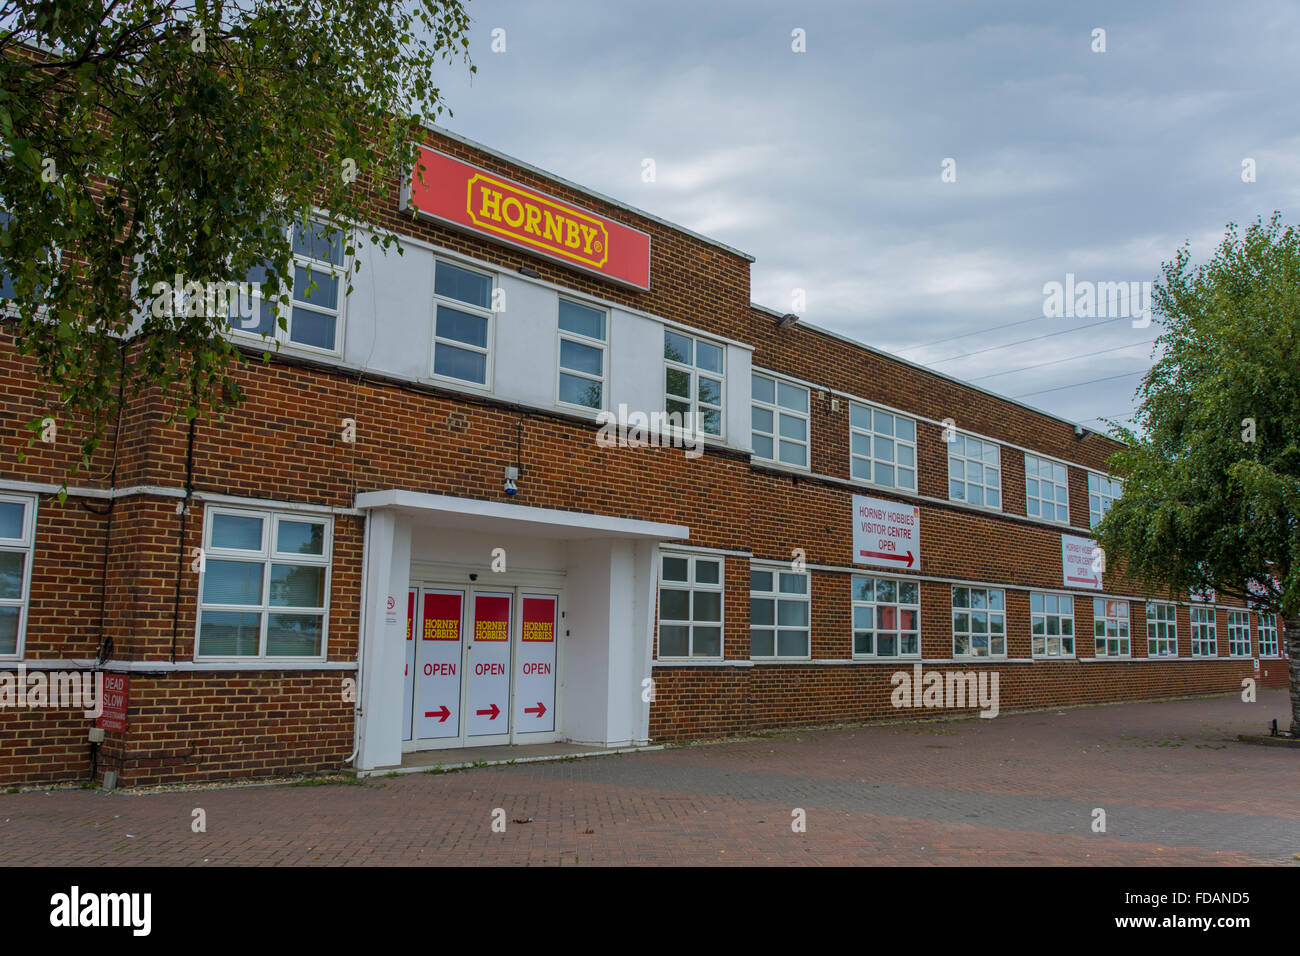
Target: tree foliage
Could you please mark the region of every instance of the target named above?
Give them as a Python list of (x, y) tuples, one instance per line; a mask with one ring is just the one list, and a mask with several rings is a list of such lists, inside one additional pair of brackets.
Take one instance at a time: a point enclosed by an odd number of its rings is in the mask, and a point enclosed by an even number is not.
[(239, 281), (265, 262), (267, 288), (292, 274), (291, 238), (285, 226), (324, 208), (338, 223), (364, 225), (372, 221), (370, 184), (391, 188), (414, 161), (413, 133), (445, 109), (434, 72), (468, 59), (468, 16), (459, 0), (278, 0), (170, 2), (162, 0), (22, 0), (0, 4), (0, 205), (10, 218), (0, 233), (0, 263), (12, 286), (10, 306), (21, 350), (32, 356), (65, 416), (82, 421), (82, 462), (93, 453), (115, 409), (120, 386), (130, 395), (156, 388), (174, 414), (194, 418), (207, 406), (218, 413), (241, 398), (231, 376), (239, 353), (221, 333), (227, 316), (192, 308), (161, 310), (139, 307), (158, 283)]

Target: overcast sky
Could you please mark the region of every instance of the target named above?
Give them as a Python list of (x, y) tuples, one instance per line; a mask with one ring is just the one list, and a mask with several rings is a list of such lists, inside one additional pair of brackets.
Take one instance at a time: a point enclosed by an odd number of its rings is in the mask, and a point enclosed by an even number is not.
[[(648, 3), (469, 1), (474, 78), (452, 69), (440, 80), (453, 115), (439, 121), (453, 131), (750, 253), (753, 301), (786, 312), (795, 289), (806, 290), (805, 320), (1094, 428), (1096, 415), (1126, 418), (1158, 329), (1115, 320), (1043, 316), (1045, 282), (1149, 282), (1185, 241), (1198, 261), (1213, 252), (1228, 221), (1246, 222), (1279, 208), (1289, 222), (1300, 185), (1299, 71), (1300, 3), (1106, 2), (787, 3), (656, 0)], [(1256, 182), (1242, 182), (1245, 159), (1254, 159)], [(655, 160), (655, 182), (641, 181), (646, 158)], [(795, 29), (804, 30), (806, 53), (792, 51)], [(955, 182), (941, 181), (946, 159), (955, 160)], [(496, 28), (504, 29), (505, 52), (491, 51)], [(1092, 52), (1097, 28), (1105, 29), (1105, 52)]]

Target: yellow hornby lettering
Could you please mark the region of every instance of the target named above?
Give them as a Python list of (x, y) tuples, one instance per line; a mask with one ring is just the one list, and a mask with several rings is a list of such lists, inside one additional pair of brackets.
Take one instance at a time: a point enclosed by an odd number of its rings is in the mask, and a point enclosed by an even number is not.
[(482, 206), (479, 214), (484, 217), (496, 220), (500, 219), (500, 208), (501, 193), (485, 188), (482, 191)]
[(565, 224), (566, 230), (565, 242), (564, 243), (567, 247), (575, 249), (579, 247), (581, 241), (578, 227), (576, 223), (571, 220), (566, 220)]
[(526, 212), (525, 231), (535, 234), (541, 236), (539, 226), (542, 216), (542, 210), (532, 204), (528, 204)]
[(549, 211), (543, 211), (544, 227), (543, 238), (553, 242), (558, 245), (563, 243), (563, 228), (565, 220), (560, 216), (555, 216)]
[[(518, 228), (522, 223), (524, 219), (524, 210), (522, 205), (519, 200), (513, 197), (507, 197), (503, 203), (501, 208), (502, 216), (507, 224), (513, 228)], [(511, 209), (512, 203), (516, 214), (512, 216)]]
[(580, 227), (583, 237), (583, 249), (586, 254), (590, 255), (594, 254), (592, 246), (592, 242), (597, 234), (597, 229), (584, 225)]

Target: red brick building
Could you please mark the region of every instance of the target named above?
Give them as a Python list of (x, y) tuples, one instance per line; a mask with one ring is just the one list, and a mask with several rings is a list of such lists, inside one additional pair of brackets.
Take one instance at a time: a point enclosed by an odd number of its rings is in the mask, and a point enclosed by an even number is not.
[[(376, 186), (381, 227), (402, 236), (402, 257), (358, 242), (362, 267), (349, 296), (331, 273), (348, 265), (332, 226), (294, 239), (304, 270), (295, 275), (292, 316), (270, 363), (252, 362), (238, 374), (249, 400), (224, 420), (170, 425), (157, 402), (135, 400), (62, 504), (55, 495), (77, 453), (71, 434), (17, 456), (52, 401), (5, 329), (0, 337), (0, 677), (102, 672), (129, 678), (120, 730), (110, 723), (93, 761), (131, 784), (399, 766), (413, 751), (560, 740), (615, 747), (806, 724), (927, 714), (954, 708), (1006, 710), (1239, 690), (1244, 676), (1285, 685), (1279, 629), (1235, 603), (1150, 594), (1094, 564), (1088, 530), (1120, 489), (1106, 477), (1113, 442), (1061, 420), (750, 303), (750, 256), (444, 132), (428, 131), (426, 183)], [(0, 784), (73, 781), (92, 775), (91, 721), (76, 707), (0, 706)], [(257, 358), (268, 314), (258, 301), (229, 333)]]

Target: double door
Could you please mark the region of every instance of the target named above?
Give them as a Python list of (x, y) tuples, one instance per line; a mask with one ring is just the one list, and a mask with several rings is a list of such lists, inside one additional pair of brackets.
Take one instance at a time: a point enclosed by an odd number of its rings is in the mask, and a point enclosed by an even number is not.
[(560, 591), (551, 589), (421, 585), (409, 588), (404, 695), (404, 751), (498, 744), (548, 742), (558, 739), (557, 694), (561, 626)]

